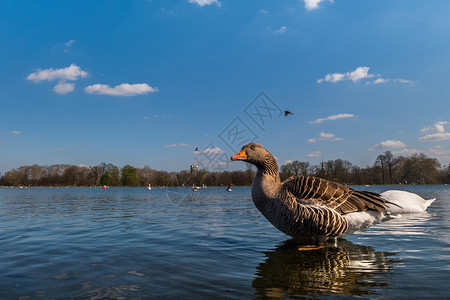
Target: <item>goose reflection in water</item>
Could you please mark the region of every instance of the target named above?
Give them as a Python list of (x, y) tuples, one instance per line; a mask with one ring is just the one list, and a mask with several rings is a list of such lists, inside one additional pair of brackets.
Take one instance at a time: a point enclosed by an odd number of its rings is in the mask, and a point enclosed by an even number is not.
[(372, 247), (357, 245), (343, 239), (339, 239), (336, 245), (329, 244), (320, 249), (305, 251), (299, 251), (298, 245), (292, 240), (288, 240), (272, 251), (264, 253), (267, 258), (257, 268), (256, 276), (252, 284), (259, 298), (271, 298), (278, 299), (305, 295), (315, 297), (335, 294), (348, 295), (369, 295), (373, 293), (375, 288), (388, 285), (389, 274), (393, 266), (393, 262), (391, 258), (396, 253), (376, 252)]

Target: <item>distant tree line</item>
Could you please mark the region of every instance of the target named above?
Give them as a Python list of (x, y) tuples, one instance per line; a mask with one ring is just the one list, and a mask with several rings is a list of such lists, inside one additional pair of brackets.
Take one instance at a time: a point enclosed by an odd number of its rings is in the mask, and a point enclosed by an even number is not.
[[(0, 176), (0, 186), (131, 186), (146, 186), (150, 184), (154, 186), (188, 186), (197, 185), (218, 186), (231, 184), (241, 186), (251, 186), (256, 170), (250, 165), (243, 171), (234, 171), (212, 172), (206, 170), (192, 171), (184, 170), (177, 172), (171, 172), (155, 170), (148, 166), (137, 168), (130, 165), (126, 165), (120, 168), (110, 163), (103, 163), (92, 167), (62, 164), (46, 166), (35, 165), (31, 166), (23, 166), (11, 170)], [(361, 168), (348, 161), (340, 159), (325, 161), (318, 165), (311, 165), (307, 162), (294, 161), (280, 167), (280, 175), (282, 180), (294, 175), (311, 175), (351, 185), (380, 184), (445, 184), (450, 183), (450, 165), (442, 168), (437, 159), (428, 157), (424, 154), (414, 154), (408, 157), (402, 156), (395, 157), (390, 151), (378, 155), (372, 167)]]
[(377, 157), (373, 165), (365, 168), (361, 168), (348, 161), (340, 159), (326, 161), (319, 165), (312, 166), (307, 162), (303, 162), (295, 161), (281, 166), (281, 179), (283, 180), (293, 175), (311, 175), (351, 185), (357, 185), (376, 184), (380, 185), (389, 184), (446, 184), (450, 183), (450, 166), (441, 167), (437, 159), (428, 157), (424, 154), (414, 154), (408, 157), (402, 156), (395, 157), (389, 150)]
[(217, 186), (230, 184), (239, 185), (251, 185), (255, 172), (250, 167), (245, 171), (238, 171), (210, 172), (203, 170), (192, 172), (187, 170), (183, 170), (179, 172), (171, 172), (155, 170), (148, 166), (137, 168), (130, 165), (126, 165), (120, 168), (110, 163), (101, 163), (100, 165), (88, 167), (64, 164), (45, 166), (34, 165), (32, 166), (22, 166), (16, 169), (13, 169), (0, 176), (0, 186), (102, 186), (104, 185), (112, 187), (117, 186), (128, 186), (132, 187), (139, 186), (179, 186), (185, 185), (188, 186), (197, 185)]

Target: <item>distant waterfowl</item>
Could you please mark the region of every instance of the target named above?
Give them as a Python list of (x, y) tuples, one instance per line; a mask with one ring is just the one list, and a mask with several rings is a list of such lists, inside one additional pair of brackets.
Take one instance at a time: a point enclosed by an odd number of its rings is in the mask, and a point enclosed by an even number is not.
[(194, 151), (194, 152), (198, 152), (199, 150), (199, 148), (197, 146)]
[(358, 191), (344, 185), (334, 182), (310, 176), (293, 176), (281, 183), (277, 164), (273, 155), (260, 145), (255, 143), (251, 143), (244, 146), (240, 152), (230, 158), (234, 161), (244, 161), (257, 166), (257, 172), (252, 185), (252, 199), (257, 209), (279, 230), (292, 237), (300, 243), (308, 245), (318, 245), (330, 238), (334, 238), (344, 236), (365, 228), (389, 218), (390, 210), (394, 213), (401, 213), (410, 211), (410, 204), (400, 198), (410, 198), (411, 194), (417, 197), (414, 206), (422, 212), (435, 200), (424, 200), (415, 194), (397, 191), (382, 195), (365, 191)]
[(285, 116), (292, 115), (293, 115), (293, 113), (287, 110), (285, 110), (284, 113)]
[(232, 185), (228, 185), (227, 189), (225, 190), (231, 192), (232, 191), (231, 186)]
[(148, 188), (147, 186), (148, 190), (151, 190), (151, 184), (148, 184)]

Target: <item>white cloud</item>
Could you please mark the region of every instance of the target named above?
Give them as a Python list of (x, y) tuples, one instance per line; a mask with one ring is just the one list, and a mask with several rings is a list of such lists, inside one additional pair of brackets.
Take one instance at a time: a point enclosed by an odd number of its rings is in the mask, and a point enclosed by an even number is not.
[(331, 74), (327, 74), (324, 78), (317, 80), (318, 83), (321, 83), (325, 81), (330, 82), (337, 82), (345, 79), (346, 75), (341, 73), (335, 73)]
[(410, 156), (417, 153), (421, 153), (422, 151), (415, 149), (410, 149), (404, 148), (404, 149), (393, 151), (392, 152), (393, 155), (398, 156)]
[(56, 93), (61, 94), (66, 94), (72, 92), (74, 89), (74, 85), (73, 83), (69, 83), (61, 82), (57, 84), (53, 89)]
[(66, 80), (74, 81), (80, 78), (87, 77), (88, 73), (84, 71), (79, 67), (73, 64), (66, 68), (56, 69), (51, 68), (43, 70), (40, 69), (36, 72), (29, 74), (26, 79), (34, 82), (49, 81), (59, 80), (60, 81), (68, 81)]
[(438, 132), (440, 133), (429, 134), (419, 138), (420, 141), (440, 141), (449, 140), (450, 138), (450, 132)]
[(382, 141), (382, 142), (373, 146), (370, 150), (377, 150), (387, 148), (403, 148), (407, 146), (402, 142), (397, 140), (385, 140), (387, 141)]
[(184, 143), (181, 143), (177, 144), (172, 144), (164, 146), (166, 148), (181, 147), (192, 147), (192, 145)]
[(169, 9), (163, 8), (161, 8), (161, 12), (166, 13), (164, 14), (170, 15), (174, 14), (174, 11)]
[(368, 74), (370, 68), (368, 67), (358, 67), (355, 71), (348, 73), (348, 79), (353, 80), (351, 81), (356, 82), (364, 78), (368, 78), (373, 77), (376, 75)]
[(261, 8), (260, 13), (264, 14), (268, 14), (268, 11), (264, 9), (262, 9)]
[(65, 47), (64, 52), (69, 52), (73, 45), (76, 41), (75, 40), (71, 40), (65, 43), (64, 44)]
[(323, 118), (318, 118), (317, 120), (309, 122), (312, 124), (319, 124), (325, 121), (330, 121), (347, 118), (352, 118), (356, 116), (353, 114), (336, 114), (338, 115), (334, 115)]
[(160, 115), (156, 114), (152, 116), (145, 115), (147, 116), (144, 116), (144, 119), (147, 120), (152, 119), (156, 119), (160, 117), (158, 116)]
[(73, 45), (76, 41), (75, 40), (71, 40), (67, 42), (66, 41), (65, 46), (69, 47)]
[(419, 150), (420, 149), (410, 149), (406, 148), (394, 151), (392, 151), (392, 154), (396, 156), (410, 156), (414, 154), (424, 153), (430, 157), (435, 158), (437, 158), (440, 163), (445, 164), (450, 164), (450, 149), (443, 148), (442, 146), (436, 146), (431, 148)]
[(421, 133), (429, 133), (419, 138), (420, 141), (438, 141), (449, 140), (450, 138), (450, 132), (446, 132), (446, 130), (445, 126), (449, 124), (449, 122), (447, 121), (440, 121), (430, 126), (427, 126), (420, 130)]
[(443, 156), (450, 156), (450, 149), (444, 149), (440, 146), (437, 146), (429, 149), (429, 153), (434, 154), (432, 155)]
[(286, 26), (282, 26), (282, 27), (275, 31), (274, 30), (274, 34), (280, 34), (284, 33), (287, 29), (287, 28)]
[[(323, 0), (304, 0), (305, 6), (305, 8), (309, 11), (320, 8), (319, 7), (319, 3), (325, 1)], [(333, 3), (333, 0), (329, 0), (329, 1)]]
[[(413, 81), (400, 78), (392, 79), (386, 78), (382, 78), (380, 77), (373, 81), (373, 84), (379, 84), (383, 83), (392, 82), (397, 83), (397, 82), (405, 84), (409, 84), (412, 86), (414, 85)], [(367, 84), (370, 84), (370, 82), (367, 82)], [(376, 76), (380, 76), (382, 75), (378, 75)]]
[(446, 164), (450, 165), (450, 149), (444, 149), (440, 146), (435, 146), (437, 147), (431, 148), (427, 151), (431, 154), (430, 155), (437, 158), (441, 164)]
[(399, 78), (394, 80), (395, 81), (397, 81), (401, 83), (406, 83), (404, 84), (408, 83), (412, 84), (414, 83), (410, 80), (402, 79), (403, 78)]
[(407, 149), (407, 148), (395, 151), (392, 151), (392, 154), (396, 156), (410, 156), (414, 154), (423, 153), (433, 158), (437, 158), (440, 163), (443, 164), (450, 164), (450, 149), (446, 149), (441, 146), (436, 146), (425, 150), (424, 149), (420, 150), (416, 149)]
[(222, 3), (217, 0), (190, 0), (187, 2), (191, 3), (196, 4), (202, 7), (206, 5), (210, 5), (215, 4), (220, 7)]
[(101, 84), (96, 84), (89, 86), (85, 88), (85, 92), (91, 94), (107, 95), (116, 96), (133, 96), (146, 94), (159, 91), (158, 89), (152, 87), (145, 83), (141, 84), (131, 84), (126, 83), (115, 86), (116, 87), (111, 87), (107, 85)]
[(218, 155), (224, 153), (223, 150), (218, 147), (214, 147), (216, 148), (208, 148), (204, 150), (193, 153), (197, 155), (198, 155), (202, 154), (207, 156), (211, 156)]
[(339, 141), (344, 139), (335, 137), (335, 135), (331, 133), (327, 133), (321, 132), (318, 138), (312, 138), (307, 140), (308, 143), (314, 143), (318, 141)]
[(353, 71), (344, 73), (329, 73), (324, 77), (317, 80), (317, 83), (330, 82), (334, 83), (346, 80), (350, 80), (354, 82), (358, 82), (364, 79), (370, 79), (368, 78), (379, 77), (372, 82), (366, 80), (366, 84), (371, 84), (369, 83), (378, 84), (392, 82), (408, 83), (414, 85), (412, 81), (400, 78), (394, 79), (385, 78), (381, 77), (381, 74), (369, 74), (370, 67), (363, 67), (360, 66)]
[(379, 78), (377, 79), (372, 83), (376, 84), (385, 83), (391, 81), (388, 79), (383, 78)]
[(442, 133), (445, 132), (445, 125), (449, 124), (449, 122), (445, 121), (441, 121), (429, 126), (427, 126), (420, 130), (421, 133), (436, 132)]
[(334, 138), (334, 134), (330, 133), (327, 133), (321, 132), (319, 136), (320, 136), (321, 139), (330, 139)]
[(321, 151), (315, 151), (310, 153), (306, 156), (309, 157), (319, 157), (323, 154), (322, 153)]
[(353, 72), (339, 73), (328, 74), (323, 78), (322, 78), (316, 81), (319, 83), (321, 83), (325, 81), (328, 82), (337, 82), (345, 80), (351, 80), (354, 82), (356, 82), (362, 79), (374, 77), (376, 75), (370, 74), (369, 73), (369, 67), (359, 67), (352, 71)]
[(75, 81), (81, 78), (88, 77), (88, 72), (84, 71), (78, 66), (72, 64), (68, 67), (59, 69), (55, 69), (51, 68), (43, 70), (40, 69), (36, 72), (29, 74), (26, 78), (27, 80), (32, 81), (36, 83), (44, 81), (58, 81), (58, 83), (53, 89), (56, 93), (61, 94), (66, 94), (74, 90), (74, 83), (67, 83), (67, 81)]
[(12, 131), (7, 133), (10, 135), (18, 135), (22, 133), (19, 131)]

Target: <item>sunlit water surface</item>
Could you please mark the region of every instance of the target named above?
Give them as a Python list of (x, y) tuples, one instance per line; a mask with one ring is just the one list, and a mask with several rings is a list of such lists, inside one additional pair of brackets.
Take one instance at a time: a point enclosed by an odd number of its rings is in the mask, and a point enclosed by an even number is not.
[(310, 297), (319, 298), (359, 296), (365, 298), (450, 298), (449, 284), (450, 280), (450, 186), (397, 186), (393, 187), (356, 187), (380, 193), (388, 189), (402, 189), (417, 193), (425, 198), (438, 198), (426, 213), (407, 215), (375, 226), (317, 250), (299, 251), (289, 238), (272, 227), (253, 206), (250, 195), (250, 188), (235, 187), (232, 192), (226, 192), (224, 188), (208, 188), (193, 192), (188, 188), (112, 188), (108, 189), (74, 188), (0, 188), (0, 299), (78, 298), (83, 299), (122, 298), (164, 298), (168, 299), (241, 298), (287, 298)]

